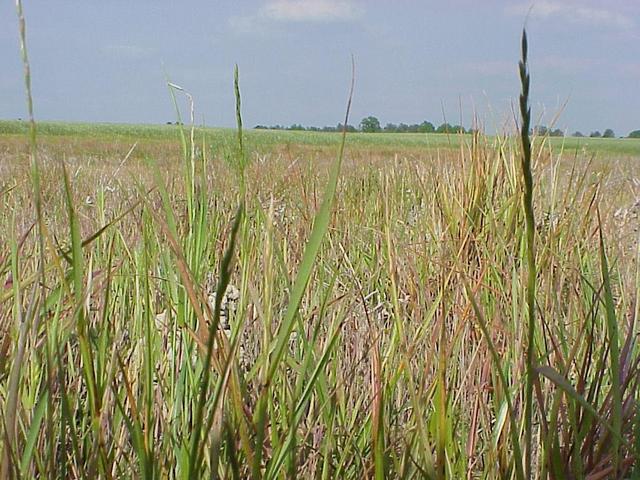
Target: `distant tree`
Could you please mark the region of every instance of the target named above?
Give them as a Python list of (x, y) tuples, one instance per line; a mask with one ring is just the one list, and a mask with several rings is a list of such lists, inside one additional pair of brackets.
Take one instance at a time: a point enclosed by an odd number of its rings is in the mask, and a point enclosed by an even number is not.
[(360, 123), (360, 130), (365, 133), (371, 133), (380, 132), (381, 128), (379, 120), (373, 116), (369, 116), (362, 119)]
[(549, 128), (543, 125), (538, 125), (533, 128), (533, 131), (534, 135), (543, 136), (548, 135), (550, 132)]
[[(451, 134), (462, 133), (473, 133), (472, 129), (466, 130), (462, 125), (452, 125), (445, 122), (437, 128), (429, 121), (411, 124), (403, 123), (396, 124), (392, 123), (388, 123), (382, 128), (378, 119), (374, 116), (369, 116), (362, 119), (359, 125), (359, 130), (366, 133), (373, 132), (398, 133), (447, 133)], [(316, 127), (312, 126), (306, 127), (301, 124), (295, 123), (289, 126), (284, 126), (279, 124), (268, 126), (261, 124), (257, 124), (253, 128), (257, 130), (268, 130), (308, 131), (325, 132), (341, 132), (343, 128), (341, 122), (335, 126)], [(349, 124), (346, 128), (348, 132), (357, 132), (358, 128)], [(559, 134), (562, 135), (562, 132), (558, 130)], [(547, 133), (553, 134), (551, 131)]]
[(560, 129), (549, 130), (549, 136), (556, 137), (562, 137), (564, 136), (564, 132)]
[(427, 121), (425, 121), (420, 124), (418, 128), (418, 132), (423, 133), (431, 133), (435, 132), (435, 128), (433, 124)]
[(596, 132), (592, 132), (590, 135), (591, 138), (598, 138), (602, 137), (602, 134), (598, 131), (594, 131)]
[(435, 131), (435, 133), (455, 133), (454, 127), (448, 123), (445, 122), (439, 126), (438, 127)]
[(611, 129), (606, 129), (603, 134), (602, 137), (605, 138), (614, 138), (615, 136), (615, 134), (613, 130)]
[(631, 132), (630, 132), (628, 136), (628, 138), (640, 138), (640, 130), (635, 130)]
[[(352, 125), (347, 125), (346, 127), (346, 131), (349, 132), (357, 132), (357, 129)], [(338, 123), (334, 131), (338, 131), (339, 132), (343, 131), (343, 125), (340, 123)]]
[(436, 129), (435, 128), (435, 133), (441, 133), (456, 134), (463, 133), (461, 134), (467, 133), (466, 129), (463, 126), (459, 125), (452, 125), (446, 122), (442, 124)]
[(584, 137), (584, 133), (583, 135), (580, 131), (577, 131), (572, 134), (573, 137)]

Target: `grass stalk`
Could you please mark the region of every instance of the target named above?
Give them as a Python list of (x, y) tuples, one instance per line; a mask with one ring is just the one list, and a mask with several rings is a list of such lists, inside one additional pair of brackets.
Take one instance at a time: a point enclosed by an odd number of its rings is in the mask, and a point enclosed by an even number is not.
[[(45, 230), (42, 211), (42, 201), (40, 175), (36, 138), (36, 129), (31, 84), (31, 69), (28, 54), (25, 16), (21, 0), (16, 0), (16, 11), (18, 19), (20, 47), (23, 68), (27, 110), (29, 121), (29, 132), (28, 136), (31, 168), (31, 183), (36, 216), (38, 245), (38, 279), (40, 286), (40, 295), (45, 296), (45, 253), (44, 240)], [(0, 468), (0, 478), (7, 478), (11, 475), (14, 468), (10, 452), (16, 449), (17, 407), (18, 392), (25, 348), (31, 323), (24, 323), (33, 321), (37, 323), (37, 318), (31, 319), (27, 316), (19, 315), (20, 333), (16, 358), (13, 363), (7, 401), (7, 408), (3, 424), (5, 447)], [(39, 300), (35, 288), (31, 300), (30, 309), (36, 318), (39, 314), (37, 304)], [(15, 305), (18, 311), (23, 308), (19, 305)], [(51, 408), (46, 410), (51, 414)], [(47, 426), (51, 425), (49, 420)]]
[(526, 244), (527, 282), (526, 288), (527, 316), (526, 378), (525, 397), (525, 471), (528, 478), (532, 478), (533, 434), (533, 388), (537, 378), (535, 355), (535, 340), (536, 330), (535, 309), (536, 285), (535, 234), (535, 224), (533, 204), (533, 180), (531, 160), (531, 142), (529, 137), (531, 125), (531, 112), (529, 104), (530, 82), (530, 75), (528, 69), (528, 46), (526, 32), (523, 28), (521, 43), (521, 60), (519, 64), (519, 69), (521, 85), (520, 103), (520, 113), (521, 119), (520, 134), (522, 151), (521, 160), (521, 168), (524, 185), (523, 207), (525, 215)]

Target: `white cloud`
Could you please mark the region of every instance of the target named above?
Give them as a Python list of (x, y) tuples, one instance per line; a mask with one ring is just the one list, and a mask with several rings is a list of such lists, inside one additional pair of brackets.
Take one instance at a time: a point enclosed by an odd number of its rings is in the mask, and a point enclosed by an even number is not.
[(512, 15), (520, 15), (524, 16), (528, 14), (532, 17), (547, 18), (557, 18), (567, 22), (584, 24), (596, 26), (627, 29), (634, 27), (635, 23), (630, 17), (612, 9), (608, 8), (595, 7), (587, 5), (583, 2), (551, 0), (543, 0), (530, 3), (520, 4), (507, 7), (506, 12)]
[(308, 21), (341, 21), (352, 20), (360, 16), (361, 11), (356, 5), (349, 1), (345, 0), (271, 0), (261, 9), (261, 14), (270, 19), (281, 21), (303, 22)]
[(363, 13), (363, 8), (351, 0), (268, 0), (254, 15), (236, 16), (229, 18), (228, 23), (232, 30), (240, 34), (264, 32), (272, 22), (343, 22), (357, 20)]

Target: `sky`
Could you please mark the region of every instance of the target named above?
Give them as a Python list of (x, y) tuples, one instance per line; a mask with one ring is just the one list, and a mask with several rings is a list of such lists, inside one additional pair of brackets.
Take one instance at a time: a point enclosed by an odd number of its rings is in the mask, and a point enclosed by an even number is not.
[[(36, 120), (138, 123), (163, 123), (177, 119), (167, 85), (167, 78), (194, 96), (196, 122), (212, 126), (234, 126), (233, 66), (239, 65), (244, 125), (334, 125), (343, 120), (351, 74), (351, 55), (356, 59), (356, 84), (350, 123), (357, 125), (364, 116), (374, 115), (383, 123), (418, 123), (427, 120), (437, 125), (445, 121), (470, 126), (475, 115), (489, 133), (512, 126), (519, 87), (517, 72), (520, 32), (526, 20), (530, 47), (531, 93), (535, 123), (583, 133), (612, 128), (618, 136), (640, 128), (640, 0), (539, 0), (534, 2), (486, 0), (385, 0), (266, 0), (226, 1), (204, 0), (24, 0)], [(14, 1), (1, 1), (0, 8), (0, 119), (25, 118), (26, 108)], [(181, 107), (186, 111), (186, 100), (181, 96)]]

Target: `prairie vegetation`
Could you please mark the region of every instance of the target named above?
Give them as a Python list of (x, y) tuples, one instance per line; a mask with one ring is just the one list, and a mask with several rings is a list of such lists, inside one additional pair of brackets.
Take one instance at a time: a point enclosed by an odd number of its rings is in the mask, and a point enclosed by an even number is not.
[[(104, 135), (88, 136), (67, 125), (64, 136), (42, 133), (33, 144), (8, 133), (0, 137), (0, 339), (0, 404), (2, 473), (16, 477), (192, 478), (201, 476), (227, 478), (612, 478), (637, 475), (638, 329), (638, 211), (640, 155), (584, 149), (558, 150), (546, 137), (533, 137), (529, 168), (533, 181), (528, 191), (522, 143), (517, 137), (455, 136), (443, 145), (397, 145), (347, 136), (344, 153), (338, 141), (328, 145), (291, 134), (286, 142), (268, 140), (270, 133), (223, 132), (224, 141), (213, 141), (206, 131), (177, 126), (165, 130), (177, 138), (170, 149), (166, 139)], [(231, 298), (223, 296), (231, 286), (239, 292)]]
[[(38, 122), (38, 133), (48, 143), (66, 143), (65, 151), (80, 155), (84, 153), (98, 154), (110, 152), (118, 156), (121, 148), (137, 143), (133, 156), (142, 157), (148, 152), (158, 157), (165, 148), (179, 154), (180, 144), (177, 126), (159, 125), (97, 124), (48, 122)], [(349, 133), (349, 149), (370, 149), (375, 153), (398, 153), (402, 155), (418, 156), (425, 150), (458, 148), (471, 139), (471, 135), (432, 133), (423, 134), (407, 133), (396, 133), (392, 135), (381, 133), (358, 133)], [(280, 150), (286, 145), (306, 147), (310, 149), (319, 148), (318, 153), (334, 155), (340, 144), (342, 134), (327, 132), (272, 130), (244, 130), (244, 139), (253, 155), (262, 154), (275, 150)], [(586, 159), (595, 154), (598, 158), (614, 156), (621, 157), (638, 157), (640, 150), (640, 138), (608, 138), (550, 137), (545, 140), (557, 154), (563, 151), (570, 155), (578, 154)], [(196, 125), (196, 131), (200, 142), (204, 139), (211, 150), (219, 153), (226, 149), (235, 148), (236, 136), (234, 130), (215, 128), (202, 128)], [(12, 139), (21, 144), (28, 132), (27, 122), (0, 120), (0, 133), (8, 144)], [(331, 147), (335, 150), (329, 151), (324, 147)]]

